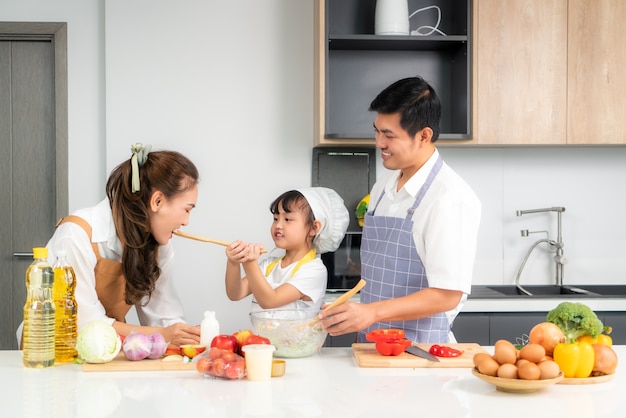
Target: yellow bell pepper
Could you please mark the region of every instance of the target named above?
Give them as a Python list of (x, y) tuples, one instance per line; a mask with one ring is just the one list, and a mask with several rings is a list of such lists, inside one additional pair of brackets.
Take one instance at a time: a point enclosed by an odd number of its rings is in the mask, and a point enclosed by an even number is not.
[(595, 338), (590, 335), (585, 335), (578, 338), (577, 341), (579, 342), (583, 341), (588, 343), (591, 344), (597, 343), (605, 345), (609, 347), (612, 347), (612, 338), (608, 335), (604, 334), (600, 334)]
[(553, 354), (553, 358), (563, 372), (566, 378), (585, 378), (590, 376), (594, 366), (595, 360), (595, 352), (591, 344), (585, 341), (579, 341), (572, 343), (560, 343), (555, 346)]

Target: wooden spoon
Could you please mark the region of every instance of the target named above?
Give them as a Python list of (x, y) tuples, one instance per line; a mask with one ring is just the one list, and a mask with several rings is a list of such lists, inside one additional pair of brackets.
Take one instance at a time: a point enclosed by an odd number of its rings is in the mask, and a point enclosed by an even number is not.
[[(194, 240), (205, 242), (216, 244), (224, 246), (228, 246), (231, 244), (230, 242), (213, 239), (199, 236), (191, 234), (185, 233), (179, 230), (174, 230), (173, 234), (178, 236)], [(261, 253), (265, 253), (268, 252), (264, 249), (261, 249)]]
[[(326, 311), (342, 304), (349, 300), (353, 296), (360, 290), (365, 286), (366, 282), (364, 279), (360, 279), (360, 281), (351, 289), (336, 299), (324, 308), (322, 312)], [(317, 317), (309, 323), (309, 326), (313, 326), (319, 321), (319, 317)]]

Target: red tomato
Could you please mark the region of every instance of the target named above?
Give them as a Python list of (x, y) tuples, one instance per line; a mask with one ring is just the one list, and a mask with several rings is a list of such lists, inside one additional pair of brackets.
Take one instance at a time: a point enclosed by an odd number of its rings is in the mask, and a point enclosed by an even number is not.
[(202, 357), (197, 361), (196, 366), (197, 371), (203, 374), (208, 373), (212, 368), (212, 360), (206, 357)]
[(213, 372), (212, 374), (216, 376), (224, 376), (226, 363), (222, 358), (218, 358), (218, 359), (213, 360), (212, 370)]
[(241, 363), (237, 361), (235, 361), (228, 363), (225, 367), (225, 375), (230, 379), (241, 379), (245, 374), (245, 368), (241, 366)]
[(208, 354), (209, 358), (213, 360), (221, 357), (222, 353), (222, 350), (219, 348), (215, 347), (211, 347)]
[(438, 357), (445, 357), (447, 358), (460, 356), (463, 352), (463, 351), (455, 349), (451, 347), (434, 344), (429, 350), (430, 354), (432, 354)]
[(267, 338), (257, 335), (250, 335), (248, 339), (247, 340), (247, 344), (271, 344), (270, 340)]
[(219, 348), (224, 350), (228, 350), (233, 352), (237, 352), (238, 345), (236, 337), (232, 335), (221, 334), (214, 337), (212, 341), (210, 346)]
[(222, 350), (222, 354), (221, 357), (226, 363), (230, 363), (236, 360), (236, 354), (230, 351)]
[(412, 344), (412, 340), (402, 339), (397, 339), (395, 340), (380, 340), (376, 342), (375, 347), (378, 353), (385, 356), (396, 356), (402, 354), (406, 349), (406, 348)]
[(400, 329), (378, 329), (368, 332), (366, 335), (366, 339), (371, 342), (386, 341), (392, 341), (401, 339), (405, 339), (405, 334), (404, 330)]

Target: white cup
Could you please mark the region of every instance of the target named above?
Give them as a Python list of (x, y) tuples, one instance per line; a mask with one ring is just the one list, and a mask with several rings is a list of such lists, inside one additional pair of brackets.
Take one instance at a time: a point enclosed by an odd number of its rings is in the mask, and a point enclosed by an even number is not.
[(375, 17), (375, 35), (409, 35), (409, 28), (408, 5), (407, 0), (376, 0)]
[(258, 381), (271, 380), (271, 374), (273, 355), (275, 348), (273, 345), (263, 344), (249, 344), (242, 347), (245, 357), (247, 377), (248, 380)]

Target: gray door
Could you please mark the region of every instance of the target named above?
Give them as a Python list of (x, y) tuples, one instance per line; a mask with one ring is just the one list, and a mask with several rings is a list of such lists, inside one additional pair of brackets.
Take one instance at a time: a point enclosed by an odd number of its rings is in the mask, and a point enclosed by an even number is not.
[[(28, 24), (19, 26), (0, 23), (0, 271), (0, 349), (17, 349), (15, 331), (22, 319), (22, 310), (26, 295), (25, 272), (32, 259), (32, 247), (45, 245), (53, 232), (56, 220), (67, 212), (67, 132), (66, 73), (60, 76), (67, 64), (58, 65), (58, 59), (65, 61), (65, 54), (58, 54), (59, 42), (65, 50), (64, 24), (62, 36), (57, 38), (58, 24), (48, 29), (49, 34), (29, 32)], [(34, 24), (30, 29), (41, 33), (41, 24)], [(58, 88), (66, 91), (59, 95)]]

